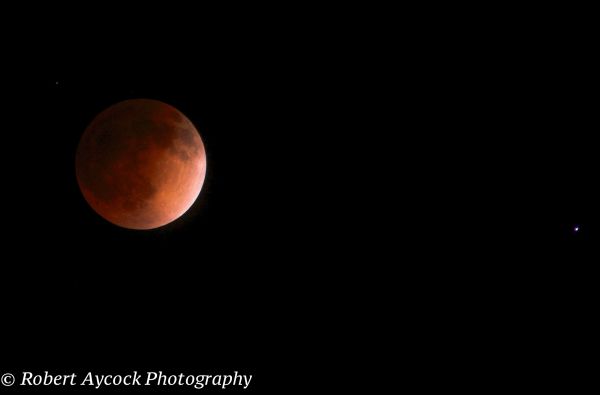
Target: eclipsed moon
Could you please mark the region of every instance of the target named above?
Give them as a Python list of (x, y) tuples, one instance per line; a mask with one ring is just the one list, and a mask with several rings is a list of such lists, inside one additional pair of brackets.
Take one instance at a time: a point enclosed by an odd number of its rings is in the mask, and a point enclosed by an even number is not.
[(85, 199), (96, 212), (111, 223), (130, 229), (152, 229), (168, 224), (183, 215), (192, 205), (200, 193), (206, 175), (206, 156), (203, 142), (197, 130), (188, 118), (175, 108), (159, 101), (146, 99), (134, 99), (118, 103), (101, 112), (86, 129), (79, 144), (76, 155), (76, 174), (79, 185)]

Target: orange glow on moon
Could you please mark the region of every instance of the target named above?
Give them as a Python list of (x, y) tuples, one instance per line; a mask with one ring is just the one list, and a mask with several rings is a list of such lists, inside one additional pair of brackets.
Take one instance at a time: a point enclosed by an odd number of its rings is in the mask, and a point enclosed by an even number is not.
[(168, 224), (183, 215), (192, 205), (200, 193), (206, 175), (206, 156), (203, 141), (191, 121), (175, 108), (159, 101), (146, 99), (134, 99), (118, 103), (101, 112), (85, 130), (78, 147), (76, 157), (76, 174), (79, 185), (85, 199), (96, 212), (111, 223), (130, 229), (152, 229)]

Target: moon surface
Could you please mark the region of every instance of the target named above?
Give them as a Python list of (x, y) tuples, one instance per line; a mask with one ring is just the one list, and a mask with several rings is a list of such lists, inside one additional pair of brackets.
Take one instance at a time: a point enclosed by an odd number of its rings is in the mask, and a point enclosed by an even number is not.
[(157, 228), (176, 220), (190, 208), (200, 193), (206, 175), (206, 156), (203, 142), (197, 130), (188, 118), (175, 108), (160, 101), (145, 99), (135, 99), (120, 102), (101, 112), (84, 131), (76, 153), (76, 176), (84, 198), (97, 213), (110, 222), (121, 227), (140, 230)]

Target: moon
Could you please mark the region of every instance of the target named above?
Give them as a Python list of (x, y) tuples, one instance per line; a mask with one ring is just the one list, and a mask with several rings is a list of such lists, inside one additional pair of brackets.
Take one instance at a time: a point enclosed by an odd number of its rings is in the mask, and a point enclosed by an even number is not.
[(98, 214), (113, 224), (129, 229), (144, 230), (157, 228), (172, 222), (184, 214), (192, 205), (199, 195), (206, 175), (206, 155), (204, 145), (200, 135), (190, 120), (173, 106), (156, 100), (144, 99), (135, 99), (120, 102), (106, 109), (96, 116), (83, 133), (76, 154), (76, 177), (84, 198)]

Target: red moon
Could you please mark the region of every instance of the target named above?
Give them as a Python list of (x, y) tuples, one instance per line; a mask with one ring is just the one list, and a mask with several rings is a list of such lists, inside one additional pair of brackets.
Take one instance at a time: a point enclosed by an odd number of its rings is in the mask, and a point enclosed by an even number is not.
[(203, 142), (197, 130), (188, 118), (175, 108), (159, 101), (146, 99), (135, 99), (117, 103), (100, 113), (85, 130), (76, 152), (76, 174), (79, 185), (85, 199), (96, 212), (111, 223), (125, 228), (142, 230), (160, 227), (177, 219), (189, 209), (200, 193), (206, 175), (206, 156)]

